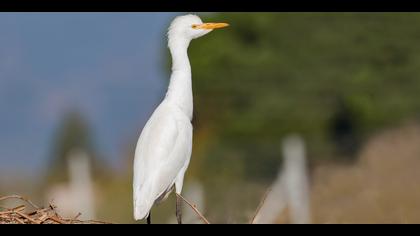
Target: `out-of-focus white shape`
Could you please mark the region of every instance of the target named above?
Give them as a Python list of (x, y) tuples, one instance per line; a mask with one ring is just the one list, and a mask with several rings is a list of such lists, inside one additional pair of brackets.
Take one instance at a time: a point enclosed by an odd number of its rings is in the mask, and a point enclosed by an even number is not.
[(275, 223), (280, 213), (286, 208), (287, 204), (287, 195), (285, 191), (285, 186), (286, 184), (283, 177), (283, 174), (279, 174), (277, 178), (273, 184), (270, 191), (266, 197), (263, 204), (256, 215), (253, 223), (258, 224), (262, 224)]
[(85, 220), (94, 219), (95, 215), (93, 185), (91, 175), (89, 159), (86, 153), (80, 150), (75, 150), (70, 153), (70, 157), (68, 162), (69, 178), (70, 182), (67, 184), (59, 184), (52, 187), (47, 194), (47, 201), (53, 203), (57, 208), (57, 212), (64, 217), (75, 217), (78, 213), (82, 213), (78, 219)]
[(290, 215), (292, 223), (301, 224), (306, 224), (310, 223), (309, 194), (309, 182), (307, 174), (306, 157), (305, 145), (303, 139), (296, 135), (293, 135), (284, 140), (283, 145), (283, 155), (285, 158), (284, 165), (285, 163), (284, 174), (287, 183), (286, 186), (289, 204), (290, 204)]
[(306, 164), (306, 154), (304, 142), (298, 135), (292, 135), (283, 140), (282, 149), (284, 161), (282, 170), (279, 174), (259, 211), (254, 219), (254, 223), (260, 224), (275, 223), (281, 212), (289, 205), (289, 210), (291, 223), (300, 224), (310, 224), (310, 218), (309, 193), (309, 188)]

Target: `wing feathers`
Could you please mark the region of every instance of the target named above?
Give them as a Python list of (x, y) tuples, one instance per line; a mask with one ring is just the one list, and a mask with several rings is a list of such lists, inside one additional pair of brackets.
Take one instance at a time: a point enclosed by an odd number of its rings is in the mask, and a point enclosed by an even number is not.
[(143, 130), (138, 142), (136, 150), (134, 168), (134, 183), (133, 181), (134, 193), (135, 219), (141, 219), (146, 217), (156, 199), (172, 187), (178, 174), (190, 157), (191, 141), (190, 134), (192, 128), (188, 119), (187, 122), (178, 120), (174, 111), (170, 106), (163, 106), (161, 105), (154, 113)]

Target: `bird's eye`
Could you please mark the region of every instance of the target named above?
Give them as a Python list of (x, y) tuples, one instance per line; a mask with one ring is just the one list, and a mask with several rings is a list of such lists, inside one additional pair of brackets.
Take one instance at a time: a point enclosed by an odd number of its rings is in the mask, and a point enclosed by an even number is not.
[(194, 29), (196, 29), (198, 26), (199, 25), (193, 24), (192, 27)]

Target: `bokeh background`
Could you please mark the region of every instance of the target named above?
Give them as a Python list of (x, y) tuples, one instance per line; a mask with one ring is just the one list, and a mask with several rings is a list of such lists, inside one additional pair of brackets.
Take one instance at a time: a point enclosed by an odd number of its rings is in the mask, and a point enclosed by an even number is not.
[[(186, 175), (184, 193), (195, 202), (211, 223), (247, 223), (253, 216), (268, 189), (272, 188), (283, 169), (283, 140), (291, 135), (304, 141), (310, 217), (311, 223), (420, 223), (420, 99), (420, 13), (198, 13), (204, 21), (227, 22), (231, 27), (215, 31), (190, 43), (189, 55), (193, 72), (194, 114), (194, 142), (192, 159)], [(171, 20), (182, 13), (0, 13), (0, 195), (20, 194), (46, 206), (53, 198), (58, 208), (69, 205), (76, 209), (83, 202), (70, 191), (75, 176), (85, 176), (79, 172), (84, 164), (71, 164), (72, 156), (84, 156), (89, 162), (87, 179), (91, 179), (89, 212), (84, 215), (111, 222), (135, 223), (132, 216), (132, 164), (136, 142), (143, 126), (166, 92), (170, 71), (170, 57), (166, 44), (166, 32)], [(153, 209), (153, 221), (159, 223), (174, 223), (175, 201), (173, 196)], [(275, 223), (290, 223), (290, 206), (278, 213)], [(187, 208), (187, 217), (195, 218), (191, 210)]]

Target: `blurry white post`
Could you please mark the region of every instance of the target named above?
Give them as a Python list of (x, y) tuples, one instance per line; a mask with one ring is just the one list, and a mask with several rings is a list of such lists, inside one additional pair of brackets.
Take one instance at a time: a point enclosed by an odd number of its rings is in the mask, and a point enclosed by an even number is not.
[(57, 212), (64, 217), (72, 218), (76, 216), (76, 214), (81, 213), (80, 217), (77, 219), (86, 220), (90, 220), (95, 218), (95, 207), (93, 187), (93, 182), (91, 178), (91, 172), (89, 158), (86, 153), (81, 150), (73, 150), (69, 156), (68, 162), (69, 184), (58, 184), (51, 187), (47, 193), (47, 201), (53, 203), (57, 208)]
[(286, 186), (290, 211), (291, 222), (297, 224), (310, 224), (309, 193), (309, 182), (307, 174), (306, 157), (305, 145), (303, 139), (296, 135), (293, 135), (284, 140), (283, 143), (284, 169), (283, 169), (285, 178), (287, 183)]
[(297, 135), (291, 135), (282, 141), (283, 163), (283, 167), (274, 183), (263, 204), (257, 214), (253, 222), (253, 223), (260, 224), (275, 223), (281, 212), (288, 206), (291, 220), (291, 223), (298, 224), (310, 224), (309, 187), (306, 165), (306, 155), (304, 141)]
[(275, 223), (281, 212), (286, 209), (287, 205), (287, 201), (286, 184), (284, 176), (282, 172), (280, 172), (277, 178), (273, 184), (272, 183), (271, 189), (254, 219), (252, 223), (257, 224), (270, 224)]
[(80, 218), (85, 220), (90, 219), (94, 219), (95, 217), (93, 185), (91, 178), (91, 175), (89, 159), (86, 153), (80, 150), (76, 150), (71, 153), (69, 160), (69, 167), (70, 181), (69, 185), (70, 191), (74, 194), (73, 197), (75, 201), (74, 207), (82, 214)]

